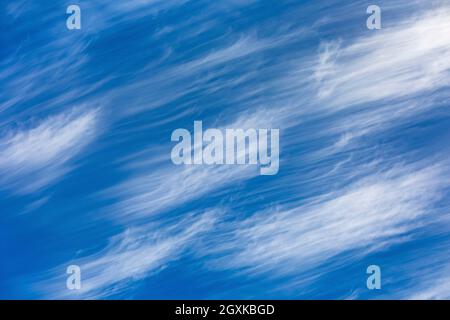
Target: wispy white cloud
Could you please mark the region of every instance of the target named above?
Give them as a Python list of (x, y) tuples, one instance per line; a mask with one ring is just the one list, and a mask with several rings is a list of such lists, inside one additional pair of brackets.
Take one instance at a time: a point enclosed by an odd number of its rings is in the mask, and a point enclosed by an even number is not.
[(444, 7), (402, 20), (396, 24), (360, 37), (349, 45), (339, 42), (324, 44), (322, 48), (315, 74), (319, 91), (318, 96), (324, 103), (335, 108), (344, 108), (358, 104), (378, 101), (384, 99), (398, 99), (449, 86), (450, 61), (446, 58), (450, 55), (450, 8)]
[[(113, 210), (107, 210), (122, 217), (135, 218), (140, 218), (163, 212), (166, 210), (176, 208), (188, 202), (216, 192), (220, 193), (221, 188), (226, 188), (237, 183), (245, 181), (259, 175), (259, 168), (254, 165), (228, 165), (206, 166), (197, 165), (185, 166), (177, 166), (170, 161), (170, 148), (156, 152), (139, 154), (137, 158), (132, 159), (127, 162), (127, 166), (135, 169), (134, 176), (102, 193), (108, 197), (118, 198), (118, 202), (113, 206)], [(245, 114), (239, 116), (229, 124), (217, 128), (240, 128), (244, 129), (253, 128), (277, 128), (280, 120), (277, 113), (261, 110), (251, 115)], [(167, 156), (164, 160), (159, 158), (159, 152), (166, 152)], [(240, 150), (236, 157), (243, 157), (247, 150)], [(200, 145), (193, 145), (192, 150), (203, 147)], [(157, 156), (155, 161), (152, 161), (152, 155)], [(149, 158), (142, 162), (143, 157)], [(138, 163), (137, 167), (132, 165)]]
[(54, 272), (58, 274), (71, 264), (76, 264), (81, 268), (82, 276), (81, 290), (71, 291), (65, 288), (61, 289), (61, 284), (65, 283), (65, 277), (57, 276), (49, 281), (41, 282), (36, 286), (36, 290), (48, 292), (51, 298), (77, 299), (81, 298), (86, 299), (103, 298), (130, 288), (134, 282), (143, 278), (154, 272), (160, 271), (169, 263), (182, 257), (184, 251), (194, 246), (203, 233), (211, 229), (220, 213), (215, 210), (198, 215), (187, 215), (177, 223), (168, 225), (147, 224), (136, 227), (131, 227), (111, 239), (109, 246), (100, 252), (75, 260), (66, 265), (56, 268)]
[(422, 300), (442, 300), (450, 298), (450, 285), (448, 253), (450, 248), (448, 238), (450, 214), (449, 216), (448, 205), (442, 211), (441, 217), (435, 222), (425, 229), (425, 233), (417, 240), (421, 245), (414, 244), (413, 249), (400, 253), (400, 261), (395, 263), (402, 266), (397, 268), (387, 265), (385, 267), (391, 270), (385, 273), (383, 281), (387, 289), (381, 292), (382, 298), (397, 299)]
[[(283, 33), (279, 32), (266, 37), (258, 37), (257, 30), (253, 30), (237, 35), (233, 35), (230, 40), (217, 39), (211, 49), (198, 55), (185, 57), (182, 52), (169, 67), (161, 70), (156, 69), (151, 77), (146, 76), (145, 71), (142, 77), (137, 77), (135, 81), (113, 93), (113, 99), (120, 99), (124, 96), (133, 96), (135, 92), (145, 92), (145, 95), (140, 95), (137, 101), (128, 101), (128, 108), (119, 112), (128, 115), (163, 106), (195, 93), (200, 92), (209, 95), (231, 88), (235, 91), (235, 96), (226, 98), (227, 100), (238, 99), (241, 106), (246, 98), (270, 88), (270, 85), (259, 85), (263, 87), (256, 91), (253, 86), (255, 82), (260, 82), (261, 69), (256, 70), (250, 69), (246, 70), (249, 65), (258, 64), (258, 61), (254, 61), (250, 64), (245, 65), (245, 61), (254, 56), (299, 40), (304, 37), (307, 33), (306, 28)], [(187, 108), (180, 102), (181, 106), (173, 106), (181, 111)], [(150, 62), (146, 69), (151, 70), (156, 66)], [(251, 107), (255, 107), (255, 103), (251, 103)], [(236, 71), (246, 71), (241, 73)]]
[(211, 253), (224, 255), (214, 263), (215, 267), (247, 270), (251, 275), (268, 272), (276, 276), (297, 274), (318, 265), (339, 254), (354, 252), (353, 257), (362, 256), (373, 251), (407, 240), (411, 236), (410, 232), (430, 221), (434, 218), (430, 213), (434, 205), (442, 196), (442, 190), (446, 183), (446, 176), (442, 176), (442, 169), (437, 165), (420, 169), (400, 168), (366, 177), (342, 191), (323, 195), (306, 203), (290, 208), (278, 208), (256, 213), (243, 221), (224, 228), (225, 232), (218, 235), (218, 241), (211, 244)]
[(0, 184), (1, 188), (11, 189), (19, 193), (29, 193), (46, 187), (60, 178), (71, 169), (72, 161), (93, 139), (97, 133), (98, 111), (92, 111), (82, 112), (70, 111), (58, 115), (49, 117), (43, 121), (16, 129), (11, 129), (3, 132), (0, 142)]
[(443, 90), (450, 86), (450, 63), (447, 58), (450, 54), (450, 8), (442, 2), (438, 7), (420, 13), (416, 12), (408, 18), (401, 18), (380, 30), (365, 33), (349, 39), (343, 38), (322, 43), (313, 69), (312, 78), (314, 84), (303, 94), (310, 97), (316, 103), (307, 105), (308, 113), (314, 114), (314, 121), (327, 121), (327, 129), (319, 133), (322, 137), (331, 135), (336, 136), (334, 145), (329, 145), (317, 153), (317, 157), (324, 157), (354, 145), (362, 137), (379, 133), (407, 123), (412, 123), (423, 118), (424, 113), (440, 106), (437, 102), (449, 97)]
[(446, 300), (450, 299), (450, 277), (446, 276), (438, 275), (434, 281), (428, 281), (432, 282), (425, 287), (422, 283), (422, 288), (418, 291), (412, 288), (411, 291), (417, 291), (405, 297), (410, 300)]

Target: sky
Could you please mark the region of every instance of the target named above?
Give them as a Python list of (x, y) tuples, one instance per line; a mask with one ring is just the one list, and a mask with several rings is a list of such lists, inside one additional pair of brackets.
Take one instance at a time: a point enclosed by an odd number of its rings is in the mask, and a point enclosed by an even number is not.
[[(450, 1), (378, 1), (226, 0), (30, 1), (2, 1), (0, 21), (0, 299), (450, 299), (450, 190)], [(181, 127), (193, 132), (194, 121), (202, 121), (204, 128), (277, 128), (280, 133), (279, 173), (263, 176), (256, 165), (176, 165), (171, 161), (172, 132)], [(81, 8), (81, 29), (68, 30), (66, 7), (74, 4)], [(381, 29), (369, 30), (366, 25), (368, 5), (378, 5), (381, 10)], [(80, 266), (81, 290), (69, 290), (66, 285), (69, 265)], [(381, 289), (369, 290), (366, 284), (370, 264), (381, 269)]]

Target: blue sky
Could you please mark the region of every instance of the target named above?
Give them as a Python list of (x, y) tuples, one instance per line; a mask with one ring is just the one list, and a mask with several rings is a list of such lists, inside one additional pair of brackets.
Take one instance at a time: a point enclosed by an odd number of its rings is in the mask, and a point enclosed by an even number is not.
[[(240, 0), (218, 1), (161, 0), (95, 1), (12, 1), (3, 4), (0, 16), (0, 299), (253, 299), (450, 299), (449, 155), (450, 121), (450, 5), (448, 1), (300, 1)], [(277, 175), (263, 176), (255, 166), (175, 166), (170, 159), (172, 131), (180, 127), (192, 131), (194, 121), (202, 120), (204, 128), (280, 128), (280, 168)], [(81, 266), (82, 290), (66, 289), (66, 267), (72, 264)], [(379, 264), (382, 274), (382, 290), (366, 289), (366, 267)], [(82, 30), (66, 29), (66, 8), (72, 4), (80, 5)], [(382, 30), (368, 30), (366, 8), (373, 3), (381, 7)]]

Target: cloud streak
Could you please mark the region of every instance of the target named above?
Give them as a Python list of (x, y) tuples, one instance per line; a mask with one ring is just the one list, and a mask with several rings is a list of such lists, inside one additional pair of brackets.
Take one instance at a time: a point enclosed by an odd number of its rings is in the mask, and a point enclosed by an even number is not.
[(89, 143), (93, 141), (97, 133), (98, 111), (92, 111), (82, 112), (70, 111), (55, 116), (51, 116), (46, 119), (35, 124), (16, 129), (11, 129), (3, 132), (0, 142), (0, 170), (1, 174), (0, 186), (5, 189), (11, 189), (20, 193), (29, 193), (37, 191), (46, 187), (53, 183), (70, 171), (73, 164), (71, 161), (84, 150)]
[(225, 232), (217, 236), (218, 241), (211, 244), (211, 254), (222, 256), (214, 265), (219, 268), (244, 269), (252, 275), (269, 273), (273, 276), (293, 275), (319, 265), (339, 254), (351, 253), (351, 260), (407, 240), (412, 236), (411, 232), (433, 220), (430, 211), (442, 197), (447, 177), (442, 175), (443, 169), (437, 165), (420, 169), (399, 168), (361, 179), (341, 192), (325, 194), (307, 203), (290, 208), (271, 210), (256, 213), (239, 223), (234, 223), (224, 228)]
[[(125, 290), (129, 290), (137, 281), (163, 269), (167, 264), (182, 257), (184, 251), (195, 245), (199, 238), (213, 227), (219, 212), (213, 211), (197, 215), (190, 214), (185, 216), (181, 221), (167, 225), (155, 224), (147, 224), (136, 227), (131, 227), (110, 239), (109, 245), (103, 250), (97, 253), (72, 261), (72, 263), (80, 266), (82, 273), (82, 290), (73, 291), (58, 289), (65, 279), (57, 276), (49, 281), (43, 281), (35, 287), (52, 293), (48, 298), (71, 299), (95, 299), (104, 298)], [(59, 270), (63, 270), (69, 265), (64, 265), (54, 270), (54, 274), (61, 274)]]
[(315, 76), (319, 87), (318, 98), (334, 108), (342, 108), (387, 99), (407, 98), (431, 90), (436, 90), (449, 86), (450, 61), (446, 58), (450, 55), (450, 23), (448, 18), (450, 10), (447, 6), (402, 21), (394, 26), (387, 27), (374, 35), (370, 34), (355, 41), (349, 45), (344, 45), (339, 42), (335, 42), (324, 44), (321, 50)]

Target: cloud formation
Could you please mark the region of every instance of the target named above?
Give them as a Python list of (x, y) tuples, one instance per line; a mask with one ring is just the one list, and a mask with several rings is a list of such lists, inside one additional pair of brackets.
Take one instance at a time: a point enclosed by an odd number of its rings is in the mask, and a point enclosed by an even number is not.
[(44, 188), (53, 183), (71, 170), (72, 165), (71, 161), (96, 137), (97, 129), (98, 111), (92, 111), (82, 112), (70, 111), (55, 116), (51, 116), (44, 120), (34, 124), (4, 131), (0, 141), (0, 170), (1, 174), (0, 187), (22, 193), (30, 193)]
[(363, 256), (371, 252), (408, 240), (414, 230), (433, 220), (433, 216), (429, 214), (437, 201), (441, 199), (443, 189), (446, 185), (446, 177), (441, 175), (443, 171), (439, 166), (432, 166), (423, 169), (399, 168), (367, 177), (358, 181), (341, 192), (334, 192), (320, 196), (308, 203), (289, 208), (272, 209), (256, 213), (241, 222), (229, 225), (226, 233), (217, 235), (217, 242), (211, 243), (212, 253), (217, 254), (222, 252), (224, 256), (214, 264), (220, 268), (246, 269), (249, 274), (269, 273), (273, 276), (279, 276), (297, 274), (316, 266), (339, 254), (352, 252), (352, 259)]

